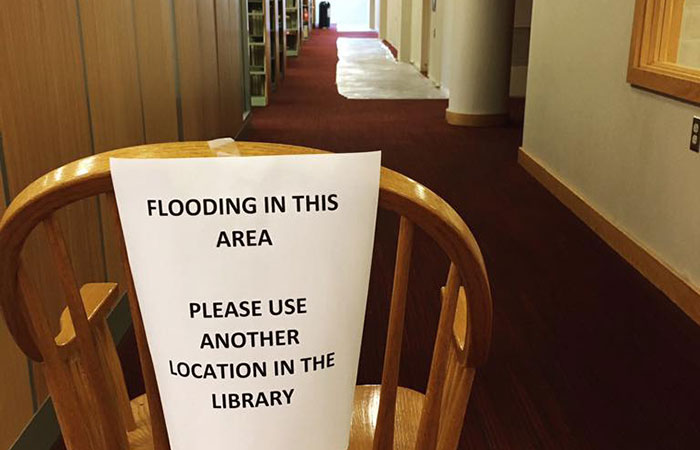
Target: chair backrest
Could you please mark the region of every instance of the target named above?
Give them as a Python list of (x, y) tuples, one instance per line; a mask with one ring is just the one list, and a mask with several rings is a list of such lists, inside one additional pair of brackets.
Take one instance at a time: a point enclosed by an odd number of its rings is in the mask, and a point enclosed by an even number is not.
[[(126, 432), (112, 403), (102, 400), (110, 396), (111, 383), (100, 369), (99, 347), (91, 337), (91, 323), (83, 305), (70, 258), (55, 213), (73, 202), (107, 193), (108, 210), (116, 227), (132, 316), (150, 411), (155, 449), (169, 448), (158, 388), (128, 263), (111, 181), (109, 158), (177, 158), (218, 156), (205, 141), (137, 146), (98, 154), (66, 165), (38, 179), (18, 195), (7, 209), (0, 223), (0, 300), (7, 325), (19, 347), (31, 358), (45, 363), (49, 389), (69, 448), (127, 448)], [(441, 198), (420, 184), (392, 170), (381, 168), (379, 207), (395, 212), (401, 217), (379, 408), (373, 449), (392, 449), (399, 366), (413, 234), (416, 226), (425, 231), (441, 248), (451, 261), (446, 284), (442, 291), (442, 304), (416, 449), (456, 449), (475, 369), (486, 361), (491, 337), (492, 309), (490, 290), (482, 256), (473, 235), (458, 214)], [(82, 364), (79, 373), (83, 387), (68, 386), (65, 374), (75, 370), (57, 346), (44, 310), (20, 260), (20, 253), (30, 232), (41, 223), (47, 234), (52, 261), (57, 271), (75, 331), (75, 354)], [(236, 144), (240, 156), (325, 153), (319, 150), (287, 145), (240, 142)], [(97, 429), (88, 440), (83, 436), (86, 426)]]

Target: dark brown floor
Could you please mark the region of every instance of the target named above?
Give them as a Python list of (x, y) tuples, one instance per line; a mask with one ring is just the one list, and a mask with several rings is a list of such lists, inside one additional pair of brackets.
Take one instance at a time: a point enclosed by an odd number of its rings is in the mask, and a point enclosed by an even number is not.
[[(490, 361), (478, 374), (463, 433), (462, 448), (487, 449), (643, 449), (700, 448), (700, 329), (517, 165), (516, 152), (522, 137), (519, 125), (482, 131), (451, 127), (443, 120), (446, 101), (382, 101), (348, 100), (339, 95), (334, 84), (336, 56), (334, 31), (316, 31), (298, 59), (290, 59), (288, 76), (267, 108), (256, 109), (243, 139), (304, 145), (340, 152), (383, 150), (383, 164), (415, 179), (442, 195), (463, 216), (480, 243), (491, 279), (495, 312), (493, 349)], [(425, 236), (421, 236), (415, 249), (401, 380), (402, 384), (419, 389), (425, 386), (438, 310), (438, 289), (446, 276), (447, 262)], [(373, 271), (358, 383), (377, 383), (380, 377), (398, 219), (385, 213), (379, 216)]]
[[(454, 206), (474, 232), (484, 254), (492, 286), (495, 314), (493, 346), (490, 362), (478, 373), (459, 448), (473, 449), (700, 449), (700, 329), (516, 164), (516, 152), (521, 139), (521, 126), (476, 130), (451, 127), (444, 122), (445, 101), (379, 101), (347, 100), (338, 95), (334, 83), (336, 58), (334, 30), (315, 31), (297, 59), (290, 59), (288, 76), (268, 107), (254, 110), (252, 121), (241, 139), (304, 145), (339, 152), (383, 150), (383, 165), (410, 176), (434, 190)], [(400, 382), (417, 390), (425, 387), (438, 313), (438, 289), (445, 279), (448, 262), (422, 233), (416, 240)], [(398, 219), (387, 213), (380, 213), (358, 383), (378, 383), (380, 378)], [(140, 391), (133, 341), (129, 338), (121, 348), (132, 391)]]

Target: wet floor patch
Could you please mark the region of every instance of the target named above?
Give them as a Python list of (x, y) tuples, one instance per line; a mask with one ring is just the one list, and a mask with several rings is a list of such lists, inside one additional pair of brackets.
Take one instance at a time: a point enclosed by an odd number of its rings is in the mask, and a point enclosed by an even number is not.
[(336, 74), (336, 83), (339, 94), (350, 99), (447, 99), (447, 94), (410, 64), (396, 61), (390, 51), (380, 40), (372, 38), (353, 38), (339, 37), (337, 41), (338, 59)]

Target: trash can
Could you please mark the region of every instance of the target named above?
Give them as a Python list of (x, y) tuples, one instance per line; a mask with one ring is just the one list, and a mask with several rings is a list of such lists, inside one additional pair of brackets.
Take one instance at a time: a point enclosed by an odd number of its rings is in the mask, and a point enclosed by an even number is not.
[(331, 4), (327, 1), (322, 1), (319, 5), (319, 28), (330, 28), (330, 10)]

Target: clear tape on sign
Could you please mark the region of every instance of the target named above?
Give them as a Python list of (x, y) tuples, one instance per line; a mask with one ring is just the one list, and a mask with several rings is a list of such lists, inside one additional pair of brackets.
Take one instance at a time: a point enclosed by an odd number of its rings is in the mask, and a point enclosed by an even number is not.
[(208, 141), (209, 148), (216, 151), (216, 156), (221, 157), (241, 156), (241, 153), (234, 139), (230, 137), (225, 137)]

